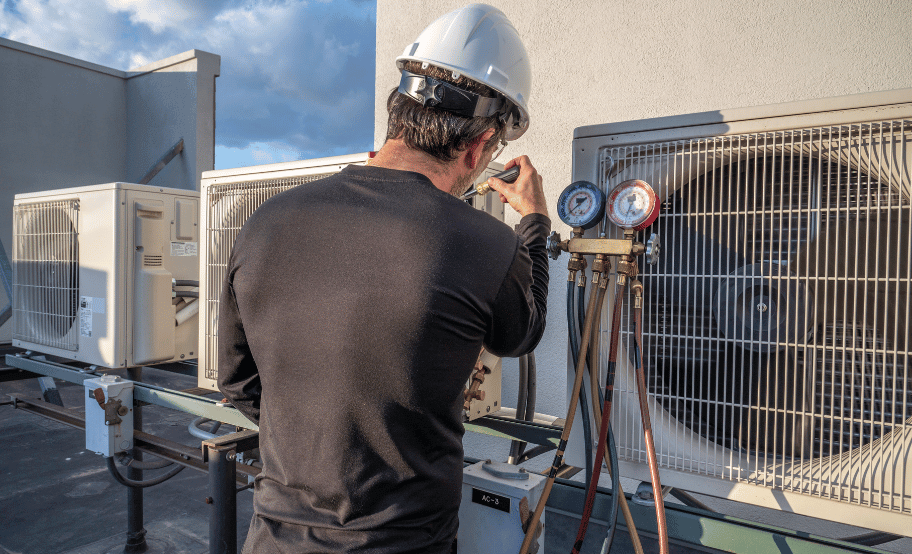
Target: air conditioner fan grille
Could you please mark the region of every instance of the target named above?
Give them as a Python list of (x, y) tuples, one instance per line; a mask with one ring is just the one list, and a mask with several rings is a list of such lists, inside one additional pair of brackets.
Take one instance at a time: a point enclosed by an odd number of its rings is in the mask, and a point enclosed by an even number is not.
[(77, 200), (66, 200), (16, 205), (14, 209), (13, 282), (13, 312), (15, 319), (13, 337), (23, 341), (73, 351), (78, 351), (79, 254), (78, 227), (79, 204)]
[[(718, 137), (602, 149), (602, 185), (607, 190), (626, 179), (639, 178), (652, 183), (663, 203), (661, 218), (644, 233), (659, 232), (664, 250), (657, 266), (641, 266), (646, 296), (644, 319), (645, 362), (651, 394), (661, 408), (656, 426), (669, 431), (656, 438), (662, 466), (912, 513), (912, 495), (902, 487), (904, 467), (871, 469), (885, 456), (909, 457), (912, 452), (912, 340), (908, 323), (912, 312), (912, 121), (884, 121), (837, 127)], [(617, 423), (622, 458), (645, 461), (638, 424), (619, 410)], [(619, 378), (618, 395), (636, 406), (633, 382)], [(619, 362), (619, 372), (632, 372), (630, 334), (624, 334), (629, 358)], [(843, 483), (848, 464), (864, 478)]]

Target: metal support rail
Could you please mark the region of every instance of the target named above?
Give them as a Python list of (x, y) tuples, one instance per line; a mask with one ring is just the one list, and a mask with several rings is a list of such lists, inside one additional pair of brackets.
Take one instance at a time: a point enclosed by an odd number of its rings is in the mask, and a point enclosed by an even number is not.
[[(136, 400), (193, 414), (198, 416), (255, 431), (259, 428), (232, 406), (215, 400), (135, 381), (133, 395)], [(518, 421), (512, 418), (500, 416), (486, 416), (464, 425), (467, 431), (476, 432), (513, 440), (518, 440), (535, 444), (557, 444), (562, 428), (561, 426)], [(81, 385), (85, 379), (105, 374), (106, 370), (102, 368), (92, 370), (88, 368), (82, 369), (47, 360), (31, 358), (20, 355), (8, 354), (5, 359), (8, 366)]]
[[(135, 400), (181, 411), (250, 430), (258, 430), (257, 426), (250, 421), (232, 406), (214, 400), (135, 381), (133, 396)], [(10, 354), (6, 356), (6, 365), (80, 385), (87, 379), (105, 374), (105, 368), (91, 369), (80, 369), (60, 363)]]
[[(191, 447), (160, 437), (140, 431), (134, 431), (134, 443), (136, 448), (144, 452), (202, 472), (208, 472), (209, 468), (203, 453), (200, 449)], [(77, 429), (84, 430), (85, 426), (84, 418), (81, 413), (46, 402), (29, 398), (19, 394), (10, 394), (12, 407), (56, 421)], [(250, 477), (254, 477), (260, 473), (259, 468), (242, 464), (236, 464), (237, 484), (243, 486), (247, 484)], [(218, 437), (218, 439), (239, 435), (246, 436), (249, 431)]]
[[(530, 443), (544, 445), (550, 444), (555, 446), (558, 444), (563, 427), (562, 425), (548, 425), (518, 420), (511, 417), (488, 415), (464, 424), (465, 430), (498, 437)], [(554, 423), (559, 423), (563, 420), (558, 420)]]
[[(810, 534), (805, 532), (790, 530), (677, 504), (665, 503), (669, 539), (671, 543), (692, 547), (697, 545), (726, 552), (735, 552), (739, 554), (822, 554), (851, 553), (884, 554), (882, 550)], [(586, 491), (585, 484), (558, 478), (546, 505), (548, 510), (576, 518), (580, 517), (579, 511), (584, 502)], [(629, 505), (638, 530), (641, 535), (657, 541), (657, 531), (655, 515), (652, 507), (640, 505), (631, 501)], [(611, 490), (598, 487), (592, 516), (594, 520), (606, 521), (611, 501)], [(565, 535), (555, 539), (561, 541), (556, 551), (567, 551), (574, 541), (573, 530), (564, 530)], [(618, 528), (627, 531), (626, 526), (619, 520)], [(552, 532), (561, 532), (553, 527)]]

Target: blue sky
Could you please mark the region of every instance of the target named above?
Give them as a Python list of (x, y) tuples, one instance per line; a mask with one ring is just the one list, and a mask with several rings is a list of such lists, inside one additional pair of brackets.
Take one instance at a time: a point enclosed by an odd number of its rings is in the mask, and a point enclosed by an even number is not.
[(372, 149), (376, 0), (327, 0), (323, 1), (241, 0), (0, 0), (0, 36), (123, 71), (194, 48), (221, 55), (221, 74), (217, 80), (215, 169), (353, 153)]

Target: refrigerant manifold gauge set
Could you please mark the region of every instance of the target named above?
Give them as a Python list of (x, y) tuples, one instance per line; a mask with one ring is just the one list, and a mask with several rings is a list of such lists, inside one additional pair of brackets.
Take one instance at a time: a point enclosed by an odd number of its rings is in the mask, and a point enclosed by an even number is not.
[[(642, 313), (645, 302), (644, 286), (637, 278), (639, 270), (636, 258), (645, 253), (650, 264), (658, 263), (659, 237), (653, 233), (646, 245), (636, 240), (637, 232), (648, 228), (658, 217), (659, 205), (656, 193), (646, 181), (634, 179), (620, 183), (606, 195), (597, 185), (586, 181), (577, 181), (568, 186), (559, 197), (557, 211), (561, 220), (572, 228), (571, 238), (563, 241), (555, 231), (548, 237), (547, 249), (553, 260), (568, 251), (567, 305), (569, 341), (574, 369), (574, 381), (563, 431), (547, 481), (529, 525), (529, 530), (534, 530), (542, 514), (555, 478), (560, 470), (578, 405), (582, 404), (584, 442), (587, 455), (587, 494), (572, 554), (579, 554), (588, 528), (603, 459), (612, 470), (613, 496), (615, 500), (609, 517), (610, 529), (614, 528), (620, 502), (626, 502), (617, 471), (619, 463), (609, 420), (611, 413), (624, 295), (627, 286), (633, 298), (634, 344), (636, 382), (653, 494), (655, 501), (660, 550), (664, 554), (669, 551), (661, 485), (651, 428), (645, 374), (642, 362)], [(616, 258), (614, 287), (613, 312), (603, 395), (600, 384), (602, 368), (589, 362), (591, 345), (597, 344), (604, 303), (612, 269), (610, 258)], [(623, 238), (607, 238), (604, 231), (596, 238), (584, 238), (585, 231), (596, 226), (606, 218), (623, 231)], [(592, 451), (594, 437), (589, 420), (589, 400), (598, 431), (596, 450)], [(534, 538), (534, 531), (527, 531), (519, 554), (527, 554)], [(633, 540), (639, 541), (629, 510), (623, 509)], [(586, 269), (591, 269), (591, 287), (588, 302), (584, 301), (587, 286)], [(583, 386), (586, 373), (589, 377), (587, 386)], [(594, 256), (588, 263), (585, 255)], [(606, 538), (609, 550), (612, 539)]]
[[(632, 179), (619, 184), (606, 195), (599, 187), (589, 181), (577, 181), (568, 186), (561, 194), (558, 200), (557, 211), (559, 218), (573, 229), (572, 239), (562, 242), (559, 233), (553, 231), (547, 240), (547, 249), (552, 259), (557, 259), (563, 250), (571, 253), (616, 255), (645, 253), (649, 264), (657, 264), (660, 246), (658, 234), (652, 234), (645, 246), (632, 240), (635, 232), (646, 229), (657, 219), (660, 209), (660, 204), (652, 187), (644, 180)], [(604, 217), (625, 231), (623, 241), (627, 241), (630, 252), (624, 252), (623, 246), (607, 238), (583, 239), (583, 232), (596, 226)]]

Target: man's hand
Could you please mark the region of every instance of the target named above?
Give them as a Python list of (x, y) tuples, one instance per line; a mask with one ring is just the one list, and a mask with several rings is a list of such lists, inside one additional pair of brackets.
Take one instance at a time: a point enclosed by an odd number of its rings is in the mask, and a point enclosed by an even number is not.
[(500, 193), (500, 200), (505, 203), (509, 203), (522, 217), (535, 212), (548, 216), (547, 206), (543, 190), (543, 180), (528, 157), (524, 155), (512, 160), (505, 165), (504, 170), (516, 166), (520, 166), (520, 174), (513, 183), (507, 183), (497, 178), (489, 178), (488, 182), (492, 189)]

